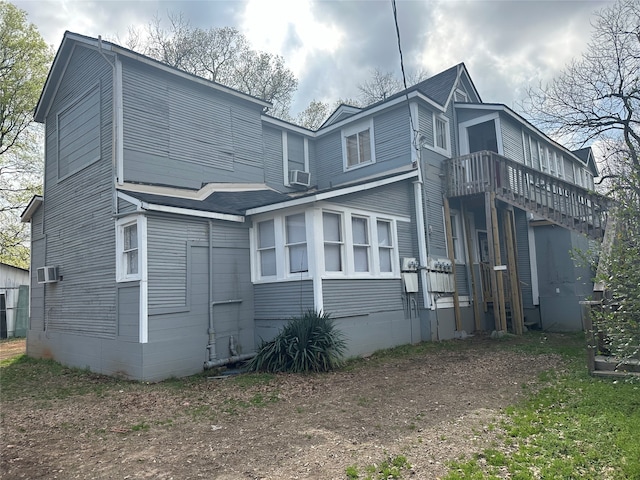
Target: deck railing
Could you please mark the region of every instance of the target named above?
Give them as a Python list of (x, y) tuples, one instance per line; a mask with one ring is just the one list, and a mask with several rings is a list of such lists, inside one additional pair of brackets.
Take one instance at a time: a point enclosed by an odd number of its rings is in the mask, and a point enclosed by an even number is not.
[(607, 198), (597, 193), (564, 180), (542, 172), (490, 151), (482, 151), (446, 160), (447, 190), (448, 197), (461, 197), (494, 191), (497, 198), (533, 213), (553, 223), (578, 231), (591, 237), (601, 239), (604, 232), (609, 202)]

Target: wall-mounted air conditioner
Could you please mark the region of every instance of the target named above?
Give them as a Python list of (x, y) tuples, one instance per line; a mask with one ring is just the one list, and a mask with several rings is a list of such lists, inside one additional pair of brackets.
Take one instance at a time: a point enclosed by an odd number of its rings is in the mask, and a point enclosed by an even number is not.
[(289, 181), (290, 184), (308, 187), (310, 184), (310, 173), (298, 170), (292, 170), (288, 173), (290, 174)]
[(58, 267), (54, 266), (46, 266), (37, 268), (37, 283), (54, 283), (58, 281)]

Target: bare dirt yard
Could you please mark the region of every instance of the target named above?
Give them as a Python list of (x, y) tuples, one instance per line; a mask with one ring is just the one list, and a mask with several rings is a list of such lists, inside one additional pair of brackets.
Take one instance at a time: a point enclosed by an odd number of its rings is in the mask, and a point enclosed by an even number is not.
[(130, 382), (22, 359), (0, 368), (4, 387), (1, 393), (0, 479), (345, 479), (348, 466), (355, 466), (363, 479), (366, 467), (403, 455), (411, 466), (402, 472), (402, 478), (437, 479), (447, 472), (447, 462), (482, 450), (498, 440), (501, 409), (525, 397), (537, 383), (540, 372), (562, 368), (561, 356), (553, 354), (534, 354), (536, 343), (565, 341), (562, 336), (536, 334), (496, 341), (483, 336), (436, 344), (425, 344), (350, 362), (345, 369), (328, 374), (300, 375), (277, 375), (253, 374), (212, 378), (205, 375), (153, 384)]

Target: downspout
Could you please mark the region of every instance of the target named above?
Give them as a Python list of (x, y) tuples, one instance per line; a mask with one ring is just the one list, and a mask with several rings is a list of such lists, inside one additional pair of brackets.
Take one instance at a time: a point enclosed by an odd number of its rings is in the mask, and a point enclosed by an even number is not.
[(208, 324), (208, 328), (209, 342), (207, 346), (208, 354), (208, 361), (204, 363), (206, 369), (208, 364), (217, 360), (215, 331), (214, 327), (213, 314), (214, 303), (213, 302), (213, 228), (212, 221), (208, 220), (208, 258), (209, 262), (208, 275), (208, 299), (209, 303)]

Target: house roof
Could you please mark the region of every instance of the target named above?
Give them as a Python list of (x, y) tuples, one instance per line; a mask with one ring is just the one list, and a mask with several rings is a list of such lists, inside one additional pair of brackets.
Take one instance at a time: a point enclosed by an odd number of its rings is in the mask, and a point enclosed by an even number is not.
[(30, 221), (33, 215), (42, 204), (43, 202), (43, 196), (39, 195), (34, 195), (27, 206), (23, 211), (20, 217), (22, 223), (26, 223)]
[(287, 195), (268, 189), (262, 190), (240, 191), (222, 191), (214, 192), (204, 199), (184, 198), (173, 196), (145, 193), (130, 191), (124, 192), (129, 196), (147, 204), (160, 205), (182, 209), (194, 210), (231, 215), (244, 215), (247, 209), (255, 207), (280, 202), (291, 198)]
[(216, 90), (256, 104), (262, 107), (270, 107), (271, 103), (231, 88), (170, 66), (142, 54), (101, 39), (100, 37), (94, 38), (71, 32), (66, 31), (60, 46), (57, 52), (35, 110), (34, 119), (42, 124), (59, 85), (59, 81), (66, 69), (70, 58), (76, 45), (80, 45), (97, 50), (104, 55), (120, 55), (146, 64), (163, 71), (209, 87)]

